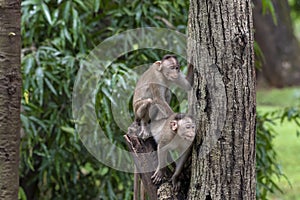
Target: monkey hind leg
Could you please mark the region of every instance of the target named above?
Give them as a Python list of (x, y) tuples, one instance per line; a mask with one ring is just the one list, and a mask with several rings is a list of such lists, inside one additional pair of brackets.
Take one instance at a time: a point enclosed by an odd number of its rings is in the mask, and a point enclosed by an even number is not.
[(144, 119), (149, 118), (149, 107), (150, 107), (152, 103), (152, 99), (150, 98), (146, 99), (144, 99), (139, 101), (134, 104), (134, 109), (135, 117), (136, 121), (139, 121), (139, 119)]
[(144, 120), (141, 120), (141, 130), (139, 134), (138, 133), (138, 137), (141, 137), (142, 139), (146, 139), (150, 137), (151, 137), (150, 127), (148, 123), (149, 122), (144, 122)]
[(150, 129), (148, 122), (150, 121), (149, 114), (149, 108), (151, 105), (153, 101), (151, 98), (147, 98), (139, 101), (134, 104), (135, 112), (135, 119), (136, 123), (139, 123), (141, 127), (141, 130), (137, 136), (143, 138), (141, 139), (146, 139), (150, 137), (151, 136)]

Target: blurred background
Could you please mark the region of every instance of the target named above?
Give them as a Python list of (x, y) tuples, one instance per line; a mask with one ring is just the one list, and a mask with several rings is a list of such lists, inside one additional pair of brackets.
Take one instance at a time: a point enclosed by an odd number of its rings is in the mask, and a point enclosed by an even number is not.
[[(19, 199), (132, 199), (133, 185), (133, 175), (109, 168), (97, 161), (84, 147), (74, 129), (74, 122), (72, 118), (72, 90), (78, 69), (82, 66), (89, 52), (106, 38), (126, 30), (141, 27), (159, 27), (173, 29), (185, 34), (187, 26), (189, 2), (182, 0), (173, 1), (161, 0), (128, 1), (122, 0), (22, 0), (22, 68), (23, 80), (22, 113), (21, 118), (23, 127), (21, 135), (20, 186)], [(257, 79), (257, 199), (273, 199), (296, 200), (300, 199), (300, 45), (300, 0), (253, 0), (253, 8), (255, 35), (255, 46)], [(99, 123), (112, 143), (125, 149), (124, 132), (115, 124), (110, 106), (115, 100), (111, 93), (120, 86), (125, 90), (133, 90), (125, 84), (129, 81), (136, 81), (138, 77), (132, 71), (133, 67), (159, 60), (168, 51), (145, 49), (131, 52), (118, 58), (108, 69), (99, 83), (99, 89), (96, 101), (96, 107)], [(179, 102), (172, 100), (173, 107), (176, 111)], [(179, 59), (185, 72), (186, 60)]]

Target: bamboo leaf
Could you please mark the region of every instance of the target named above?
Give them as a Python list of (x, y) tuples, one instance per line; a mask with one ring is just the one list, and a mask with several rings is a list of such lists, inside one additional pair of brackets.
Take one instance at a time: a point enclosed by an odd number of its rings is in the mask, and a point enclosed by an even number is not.
[(100, 7), (100, 0), (94, 0), (94, 12), (97, 13)]
[(42, 10), (47, 20), (50, 25), (53, 25), (52, 18), (51, 20), (51, 16), (48, 6), (44, 3), (40, 4), (42, 5)]
[(50, 81), (46, 78), (45, 77), (45, 82), (48, 87), (55, 96), (57, 96), (57, 93), (54, 87)]

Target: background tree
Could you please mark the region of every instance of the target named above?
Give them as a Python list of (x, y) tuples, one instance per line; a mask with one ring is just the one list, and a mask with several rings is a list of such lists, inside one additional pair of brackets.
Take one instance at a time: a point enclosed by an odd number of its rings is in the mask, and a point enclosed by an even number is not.
[[(224, 2), (197, 0), (190, 0), (189, 27), (189, 54), (194, 62), (196, 78), (194, 88), (194, 110), (199, 129), (197, 135), (196, 142), (194, 146), (191, 183), (189, 193), (189, 199), (255, 199), (255, 125), (256, 108), (255, 91), (255, 71), (254, 66), (252, 9), (250, 0), (232, 1), (222, 1)], [(225, 95), (221, 96), (224, 88)], [(225, 120), (223, 126), (221, 120)]]
[(21, 15), (20, 12), (20, 1), (16, 0), (10, 1), (0, 1), (0, 199), (7, 200), (18, 198), (19, 178), (18, 168), (19, 160), (20, 121), (21, 80), (20, 67), (20, 51), (21, 47), (20, 24)]
[[(295, 85), (300, 85), (300, 47), (299, 42), (295, 36), (290, 14), (290, 9), (288, 1), (274, 0), (266, 0), (261, 3), (261, 1), (253, 0), (254, 4), (254, 10), (253, 8), (254, 16), (255, 38), (263, 53), (262, 66), (259, 78), (265, 81), (272, 86), (281, 87)], [(271, 12), (267, 11), (268, 4), (271, 8)]]

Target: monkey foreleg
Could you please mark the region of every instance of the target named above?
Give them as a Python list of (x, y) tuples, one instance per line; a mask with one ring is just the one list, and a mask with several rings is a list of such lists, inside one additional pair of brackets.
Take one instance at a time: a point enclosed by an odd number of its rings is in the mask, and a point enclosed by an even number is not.
[(181, 173), (185, 163), (188, 157), (191, 150), (191, 147), (189, 147), (178, 160), (176, 163), (176, 168), (174, 173), (171, 179), (173, 185), (173, 189), (174, 191), (178, 191), (180, 188), (180, 181), (179, 183), (178, 178), (180, 174)]
[(157, 168), (155, 172), (152, 176), (151, 178), (154, 184), (159, 184), (162, 180), (164, 176), (164, 174), (165, 174), (163, 169), (161, 169)]
[(139, 175), (137, 174), (137, 170), (135, 166), (134, 181), (134, 189), (133, 200), (138, 200), (139, 188), (140, 190), (139, 185)]
[(168, 151), (162, 150), (161, 151), (161, 147), (159, 143), (158, 150), (158, 164), (157, 168), (155, 172), (151, 178), (152, 179), (154, 184), (159, 184), (162, 180), (165, 175), (165, 168), (167, 164), (166, 161), (168, 155)]
[(180, 188), (181, 184), (179, 180), (178, 182), (178, 176), (172, 176), (171, 180), (172, 182), (174, 192), (178, 192)]

